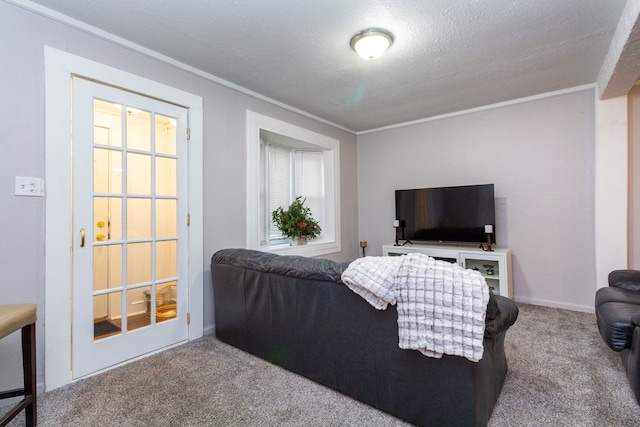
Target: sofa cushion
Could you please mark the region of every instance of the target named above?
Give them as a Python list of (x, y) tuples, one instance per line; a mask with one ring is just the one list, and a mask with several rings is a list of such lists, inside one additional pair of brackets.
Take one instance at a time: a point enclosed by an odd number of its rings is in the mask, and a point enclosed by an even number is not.
[(336, 283), (341, 283), (341, 275), (348, 266), (349, 263), (338, 263), (327, 259), (311, 258), (299, 256), (280, 256), (270, 260), (266, 266), (268, 272), (296, 278), (323, 281), (328, 281)]
[(615, 270), (610, 272), (608, 276), (608, 280), (609, 286), (623, 288), (638, 292), (640, 292), (640, 271), (636, 270)]
[(623, 302), (605, 302), (596, 306), (597, 326), (603, 339), (612, 350), (619, 351), (631, 347), (631, 338), (635, 327), (632, 322), (632, 318), (640, 311), (640, 306), (635, 304)]
[(597, 307), (604, 303), (611, 302), (622, 302), (634, 304), (640, 306), (640, 293), (626, 288), (618, 287), (605, 287), (597, 290), (595, 300), (595, 307)]
[(347, 267), (348, 263), (338, 263), (331, 260), (298, 256), (284, 256), (252, 250), (242, 249), (224, 249), (215, 253), (212, 258), (212, 264), (224, 264), (256, 271), (283, 275), (296, 278), (341, 283), (341, 275)]
[(263, 271), (264, 264), (278, 255), (254, 250), (240, 249), (224, 249), (215, 253), (212, 257), (212, 264), (221, 264), (250, 269), (259, 271)]

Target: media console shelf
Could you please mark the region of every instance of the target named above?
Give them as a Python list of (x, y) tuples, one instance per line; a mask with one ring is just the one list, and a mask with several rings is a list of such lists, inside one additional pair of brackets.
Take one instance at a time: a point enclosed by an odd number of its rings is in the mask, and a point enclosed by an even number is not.
[(492, 252), (484, 251), (479, 248), (464, 246), (432, 245), (426, 245), (418, 244), (402, 246), (389, 245), (383, 245), (383, 256), (399, 256), (414, 252), (423, 253), (434, 258), (458, 264), (464, 268), (479, 270), (495, 294), (511, 298), (513, 294), (511, 250), (503, 248), (494, 248)]

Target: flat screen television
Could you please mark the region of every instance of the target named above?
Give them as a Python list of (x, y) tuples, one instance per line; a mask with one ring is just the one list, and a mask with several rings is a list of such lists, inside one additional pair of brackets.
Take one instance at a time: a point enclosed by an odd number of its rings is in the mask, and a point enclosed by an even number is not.
[(397, 231), (398, 237), (413, 241), (469, 243), (486, 243), (485, 225), (492, 225), (494, 233), (490, 236), (492, 243), (496, 244), (495, 226), (494, 184), (476, 185), (431, 188), (396, 190), (395, 195), (396, 218), (404, 228)]

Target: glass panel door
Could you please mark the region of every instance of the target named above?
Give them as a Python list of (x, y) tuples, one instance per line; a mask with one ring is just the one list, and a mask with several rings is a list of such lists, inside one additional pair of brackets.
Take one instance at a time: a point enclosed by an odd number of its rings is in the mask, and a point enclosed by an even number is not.
[[(73, 349), (74, 377), (78, 377), (186, 338), (186, 203), (186, 138), (179, 142), (179, 135), (186, 135), (186, 109), (109, 87), (74, 78), (74, 228), (80, 240), (74, 247), (74, 345)], [(154, 331), (162, 325), (165, 331)], [(179, 218), (185, 219), (180, 225)]]

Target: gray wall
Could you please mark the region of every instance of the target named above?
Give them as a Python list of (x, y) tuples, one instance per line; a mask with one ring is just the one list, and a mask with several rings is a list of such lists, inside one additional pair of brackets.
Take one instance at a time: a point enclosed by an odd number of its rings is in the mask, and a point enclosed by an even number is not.
[(495, 183), (498, 246), (511, 248), (513, 253), (513, 274), (515, 299), (520, 301), (583, 310), (592, 310), (595, 288), (594, 201), (594, 95), (592, 89), (482, 111), (358, 136), (358, 183), (360, 240), (369, 241), (369, 255), (381, 254), (381, 244), (393, 243), (394, 189)]
[[(341, 261), (356, 258), (359, 253), (357, 215), (356, 136), (225, 87), (86, 33), (63, 25), (0, 1), (0, 78), (2, 95), (0, 99), (0, 133), (2, 152), (0, 159), (0, 257), (3, 275), (0, 285), (0, 303), (38, 303), (38, 382), (43, 382), (43, 327), (55, 327), (55, 323), (45, 325), (43, 312), (44, 290), (44, 198), (14, 197), (14, 176), (44, 177), (45, 154), (44, 149), (44, 75), (43, 46), (47, 45), (202, 96), (204, 106), (204, 223), (205, 331), (213, 325), (212, 296), (208, 262), (214, 251), (227, 247), (244, 247), (246, 242), (245, 219), (246, 142), (245, 137), (245, 110), (250, 109), (341, 140), (341, 194), (342, 252), (329, 257)], [(9, 387), (18, 386), (21, 380), (19, 357), (19, 336), (15, 334), (0, 341), (0, 383)], [(68, 223), (59, 226), (69, 228)]]
[(629, 208), (628, 268), (635, 269), (640, 269), (640, 86), (634, 86), (629, 93), (628, 97), (629, 131)]
[[(3, 154), (0, 158), (0, 261), (4, 275), (0, 285), (0, 303), (38, 302), (39, 308), (38, 337), (44, 337), (44, 198), (14, 197), (14, 176), (44, 176), (44, 75), (43, 48), (44, 44), (203, 96), (204, 104), (204, 180), (205, 328), (213, 325), (212, 298), (207, 259), (219, 248), (245, 246), (245, 112), (247, 108), (341, 140), (342, 252), (330, 258), (347, 261), (360, 255), (359, 240), (368, 240), (367, 255), (381, 254), (381, 244), (393, 242), (393, 189), (492, 182), (496, 185), (498, 245), (512, 248), (514, 256), (514, 288), (516, 300), (579, 309), (591, 309), (594, 289), (594, 94), (590, 90), (372, 133), (356, 136), (220, 85), (122, 47), (0, 1), (0, 80), (2, 84), (0, 135)], [(16, 334), (0, 341), (0, 383), (10, 386), (19, 384), (19, 340)], [(43, 348), (40, 338), (38, 352), (39, 378), (42, 382)]]

